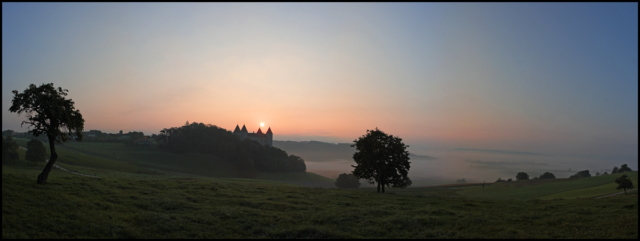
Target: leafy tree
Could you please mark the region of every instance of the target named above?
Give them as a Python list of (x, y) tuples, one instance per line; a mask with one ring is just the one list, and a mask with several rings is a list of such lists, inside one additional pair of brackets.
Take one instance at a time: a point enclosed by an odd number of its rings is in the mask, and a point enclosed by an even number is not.
[(350, 174), (342, 173), (344, 174), (340, 174), (335, 183), (336, 187), (341, 188), (357, 188), (361, 185), (358, 178), (353, 175), (354, 174)]
[(614, 167), (611, 173), (613, 174), (618, 173), (618, 167)]
[(33, 162), (36, 163), (41, 162), (45, 162), (46, 154), (46, 150), (42, 142), (36, 139), (33, 139), (28, 142), (27, 143), (27, 148), (25, 160)]
[(387, 186), (403, 188), (411, 184), (410, 180), (407, 176), (410, 168), (409, 153), (405, 150), (408, 146), (403, 143), (401, 138), (388, 135), (376, 128), (375, 130), (367, 130), (367, 134), (364, 135), (355, 140), (352, 146), (356, 148), (353, 158), (357, 165), (352, 172), (354, 176), (360, 179), (365, 179), (371, 184), (378, 183), (377, 193), (384, 192), (385, 185)]
[(524, 172), (519, 172), (516, 176), (516, 180), (528, 180), (529, 178), (528, 174)]
[(631, 180), (627, 176), (625, 173), (624, 175), (623, 175), (615, 180), (616, 183), (619, 184), (617, 188), (615, 189), (624, 189), (625, 195), (626, 193), (626, 189), (630, 189), (633, 188), (633, 184)]
[(627, 164), (623, 164), (618, 171), (618, 173), (624, 173), (622, 172), (632, 171), (628, 166)]
[(500, 178), (499, 178), (495, 181), (498, 182), (505, 182), (505, 180), (503, 180)]
[(582, 171), (581, 171), (569, 177), (570, 178), (576, 178), (587, 177), (591, 177), (591, 176), (588, 170), (584, 170)]
[(595, 176), (600, 176), (600, 173), (598, 172), (596, 172)]
[(605, 171), (602, 175), (607, 175), (609, 174)]
[(79, 111), (75, 109), (73, 100), (64, 98), (67, 94), (68, 90), (54, 87), (52, 82), (38, 87), (32, 83), (22, 94), (15, 90), (11, 91), (14, 95), (10, 109), (11, 112), (23, 113), (27, 113), (27, 121), (23, 121), (22, 124), (29, 124), (33, 129), (27, 131), (35, 136), (46, 135), (48, 139), (51, 155), (50, 160), (45, 167), (41, 174), (38, 175), (37, 184), (45, 184), (49, 174), (58, 156), (55, 150), (55, 143), (61, 143), (66, 142), (71, 136), (78, 141), (82, 141), (82, 131), (84, 127), (84, 120)]
[(540, 179), (554, 179), (556, 178), (554, 174), (547, 172), (546, 172), (540, 176)]
[(507, 181), (507, 182), (511, 182), (512, 180), (510, 177)]
[(2, 163), (4, 164), (8, 164), (17, 162), (19, 160), (19, 156), (17, 151), (19, 147), (19, 145), (15, 142), (11, 136), (6, 136), (8, 137), (3, 137), (2, 142)]

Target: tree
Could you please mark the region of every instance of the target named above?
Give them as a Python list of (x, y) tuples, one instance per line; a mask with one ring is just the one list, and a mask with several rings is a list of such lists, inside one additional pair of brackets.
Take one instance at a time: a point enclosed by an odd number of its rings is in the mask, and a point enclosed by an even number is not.
[(500, 178), (499, 178), (495, 181), (498, 182), (505, 182), (505, 180), (503, 180)]
[(459, 179), (455, 182), (458, 183), (467, 183), (465, 179), (463, 178), (461, 179)]
[(27, 142), (27, 148), (25, 160), (33, 162), (36, 163), (41, 162), (45, 162), (46, 154), (46, 150), (42, 142), (36, 139), (32, 139), (31, 141)]
[(84, 127), (84, 120), (79, 111), (75, 109), (73, 100), (64, 98), (67, 96), (68, 90), (54, 87), (52, 83), (37, 86), (31, 83), (23, 93), (13, 90), (14, 97), (12, 101), (12, 105), (9, 110), (19, 114), (26, 113), (28, 121), (22, 121), (21, 125), (28, 124), (34, 129), (27, 131), (35, 136), (46, 135), (48, 139), (51, 156), (43, 171), (38, 175), (37, 184), (45, 184), (49, 174), (58, 156), (55, 150), (55, 142), (60, 144), (72, 138), (82, 142), (82, 131)]
[(409, 153), (405, 150), (408, 146), (403, 143), (401, 138), (388, 135), (377, 128), (374, 130), (367, 130), (367, 134), (364, 135), (355, 140), (352, 146), (356, 148), (353, 158), (357, 165), (352, 172), (354, 176), (360, 179), (365, 179), (371, 184), (377, 183), (378, 187), (377, 191), (384, 193), (384, 187), (387, 186), (403, 188), (411, 184), (410, 180), (407, 176), (410, 168)]
[(598, 172), (596, 172), (595, 176), (600, 176), (600, 173)]
[(591, 177), (591, 176), (588, 170), (584, 170), (582, 171), (581, 171), (569, 177), (570, 178), (576, 178), (587, 177)]
[(524, 172), (519, 172), (516, 176), (516, 180), (528, 180), (529, 178), (528, 174)]
[(609, 174), (605, 171), (602, 175), (607, 175)]
[(540, 179), (554, 179), (556, 178), (554, 174), (547, 172), (546, 172), (540, 176)]
[(506, 180), (508, 181), (506, 182), (511, 182), (513, 180), (510, 178)]
[(625, 195), (626, 193), (626, 189), (628, 189), (633, 188), (633, 184), (631, 180), (628, 178), (626, 174), (623, 175), (615, 180), (616, 183), (619, 184), (617, 188), (615, 189), (624, 189)]
[(340, 174), (335, 183), (336, 187), (341, 188), (357, 188), (361, 185), (358, 178), (353, 175), (354, 174), (350, 174), (342, 173), (344, 174)]
[(632, 171), (628, 166), (627, 164), (623, 164), (618, 171), (618, 173), (624, 173), (622, 172)]
[(17, 151), (19, 147), (19, 145), (14, 141), (13, 140), (11, 136), (6, 136), (8, 137), (3, 137), (2, 142), (2, 163), (5, 164), (14, 163), (18, 161), (19, 160), (19, 156)]
[(614, 174), (618, 172), (618, 167), (614, 167), (611, 173), (612, 174)]

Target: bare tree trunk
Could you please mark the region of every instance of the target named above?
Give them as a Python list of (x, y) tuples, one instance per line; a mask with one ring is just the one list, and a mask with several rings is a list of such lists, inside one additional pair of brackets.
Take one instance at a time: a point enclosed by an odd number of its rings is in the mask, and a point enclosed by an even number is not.
[(380, 174), (378, 174), (377, 181), (377, 193), (380, 193), (380, 179), (381, 181), (380, 177)]
[(627, 192), (626, 194), (626, 188), (623, 188), (623, 189), (625, 193), (626, 196)]
[(55, 150), (54, 139), (56, 138), (49, 137), (49, 142), (51, 154), (49, 162), (46, 164), (44, 169), (41, 174), (38, 175), (37, 183), (40, 184), (46, 184), (46, 181), (51, 170), (54, 164), (57, 159), (57, 152), (56, 154)]

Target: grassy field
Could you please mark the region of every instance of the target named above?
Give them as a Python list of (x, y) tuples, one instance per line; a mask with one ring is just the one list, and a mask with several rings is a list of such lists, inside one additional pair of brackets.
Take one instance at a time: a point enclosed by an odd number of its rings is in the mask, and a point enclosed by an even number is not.
[[(540, 198), (544, 199), (563, 198), (585, 198), (601, 196), (622, 191), (623, 190), (616, 190), (617, 184), (613, 183), (615, 179), (624, 174), (612, 174), (608, 175), (603, 175), (596, 177), (574, 179), (530, 180), (496, 183), (483, 188), (479, 186), (465, 187), (456, 187), (459, 194), (472, 197), (508, 199), (529, 199)], [(638, 183), (638, 171), (623, 173), (629, 175), (636, 188)]]
[[(200, 176), (226, 178), (232, 178), (236, 176), (235, 165), (212, 155), (197, 153), (188, 153), (180, 154), (164, 151), (154, 146), (130, 146), (120, 143), (98, 142), (82, 142), (70, 141), (56, 147), (59, 158), (56, 164), (68, 169), (97, 176), (103, 170), (109, 170), (134, 173), (147, 174), (179, 173)], [(258, 172), (256, 179), (320, 186), (328, 186), (333, 185), (334, 180), (312, 173), (262, 173)], [(15, 138), (16, 142), (21, 146), (25, 147), (29, 139)], [(89, 169), (78, 168), (87, 166)], [(48, 152), (48, 145), (45, 145)]]
[(35, 178), (41, 170), (25, 164), (3, 166), (2, 191), (2, 238), (623, 238), (638, 239), (638, 195), (620, 195), (603, 199), (527, 200), (471, 197), (459, 194), (457, 188), (433, 188), (409, 195), (394, 194), (395, 188), (389, 194), (378, 194), (368, 189), (345, 190), (302, 187), (258, 180), (219, 178), (199, 178), (176, 175), (147, 175), (112, 171), (103, 178), (89, 178), (57, 170), (52, 171), (47, 185), (35, 185)]

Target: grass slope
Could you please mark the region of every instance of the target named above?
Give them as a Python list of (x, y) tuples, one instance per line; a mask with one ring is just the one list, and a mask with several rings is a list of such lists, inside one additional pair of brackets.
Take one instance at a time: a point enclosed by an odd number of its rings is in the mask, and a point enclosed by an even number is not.
[[(611, 174), (609, 175), (602, 175), (597, 177), (581, 178), (577, 179), (531, 180), (495, 183), (483, 189), (477, 186), (457, 188), (459, 194), (471, 197), (493, 198), (506, 199), (563, 198), (594, 197), (618, 192), (621, 190), (616, 190), (614, 180), (623, 174)], [(631, 177), (637, 187), (637, 171), (625, 173)], [(608, 191), (606, 187), (611, 187)]]
[[(210, 154), (192, 153), (177, 154), (159, 149), (154, 145), (150, 146), (130, 146), (119, 143), (97, 142), (82, 142), (70, 141), (55, 147), (59, 157), (56, 163), (62, 167), (83, 173), (98, 175), (104, 170), (145, 174), (172, 173), (180, 173), (201, 176), (225, 178), (232, 178), (236, 176), (235, 165)], [(302, 173), (269, 173), (259, 172), (255, 178), (270, 181), (278, 181), (301, 185), (309, 185), (329, 187), (333, 185), (334, 180), (310, 172)], [(29, 140), (21, 138), (15, 138), (16, 142), (24, 148)], [(45, 145), (48, 156), (49, 152), (48, 145)], [(83, 169), (78, 167), (91, 167)]]
[(35, 177), (39, 171), (20, 165), (2, 167), (2, 238), (9, 238), (623, 238), (638, 239), (638, 198), (634, 195), (621, 195), (604, 199), (538, 200), (516, 200), (473, 198), (456, 194), (454, 188), (441, 188), (426, 195), (405, 195), (379, 194), (369, 191), (311, 188), (238, 179), (206, 178), (167, 178), (163, 176), (128, 174), (122, 177), (89, 178), (60, 171), (52, 171), (47, 185), (36, 185)]

